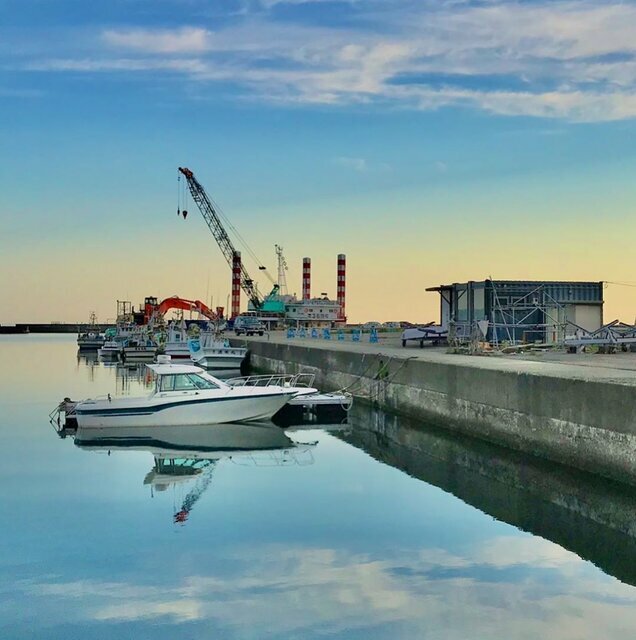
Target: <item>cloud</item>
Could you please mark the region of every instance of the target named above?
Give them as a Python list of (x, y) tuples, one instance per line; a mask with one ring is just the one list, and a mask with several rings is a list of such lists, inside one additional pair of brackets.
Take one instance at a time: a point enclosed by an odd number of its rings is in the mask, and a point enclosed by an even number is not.
[(391, 168), (389, 164), (384, 162), (369, 161), (365, 158), (344, 156), (339, 156), (332, 159), (333, 164), (359, 173), (378, 172), (389, 171)]
[(362, 158), (348, 157), (343, 156), (334, 158), (334, 162), (336, 165), (362, 173), (368, 171), (368, 164), (366, 160)]
[(445, 173), (446, 172), (448, 168), (447, 164), (442, 161), (435, 161), (434, 165), (437, 171), (441, 173)]
[(313, 637), (317, 628), (322, 635), (351, 634), (353, 630), (398, 624), (403, 636), (420, 637), (424, 629), (434, 632), (440, 629), (449, 640), (472, 637), (516, 637), (511, 629), (523, 629), (524, 637), (596, 638), (621, 636), (625, 629), (636, 627), (636, 601), (633, 588), (601, 575), (594, 567), (556, 545), (536, 537), (514, 535), (491, 539), (455, 553), (433, 548), (395, 550), (381, 558), (328, 548), (272, 545), (251, 549), (239, 547), (220, 551), (222, 570), (200, 568), (189, 576), (169, 566), (155, 575), (156, 586), (130, 581), (109, 582), (96, 580), (21, 582), (16, 591), (16, 599), (27, 597), (36, 620), (46, 620), (49, 625), (89, 620), (102, 622), (143, 621), (161, 616), (175, 622), (205, 621), (208, 631), (232, 628), (237, 638), (259, 629), (260, 637)]
[(122, 30), (107, 30), (102, 35), (103, 40), (111, 47), (132, 49), (150, 53), (193, 53), (206, 51), (209, 47), (210, 32), (201, 28), (188, 27), (172, 30), (165, 29), (155, 30), (144, 29)]
[[(286, 105), (365, 106), (433, 110), (450, 106), (476, 109), (504, 116), (528, 116), (579, 121), (617, 120), (636, 117), (636, 6), (632, 3), (613, 1), (601, 3), (590, 0), (546, 0), (522, 3), (509, 0), (494, 0), (479, 3), (448, 0), (412, 2), (408, 0), (373, 0), (339, 3), (350, 8), (346, 21), (334, 28), (308, 9), (312, 3), (299, 0), (262, 0), (257, 11), (248, 2), (244, 12), (214, 28), (199, 23), (175, 28), (140, 28), (112, 27), (102, 31), (93, 50), (45, 59), (22, 60), (21, 68), (44, 71), (111, 72), (164, 71), (181, 74), (189, 81), (205, 86), (221, 81), (234, 87), (238, 97)], [(275, 5), (296, 4), (295, 19), (276, 20)], [(326, 2), (321, 14), (328, 17), (334, 3)]]

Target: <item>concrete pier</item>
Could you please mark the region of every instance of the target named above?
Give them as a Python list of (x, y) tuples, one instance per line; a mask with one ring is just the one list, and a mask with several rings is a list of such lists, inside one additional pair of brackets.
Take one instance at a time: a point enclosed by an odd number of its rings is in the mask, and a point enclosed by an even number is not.
[(325, 390), (347, 389), (360, 399), (366, 399), (387, 411), (429, 421), (443, 427), (621, 481), (636, 484), (636, 368), (617, 366), (624, 361), (617, 356), (616, 367), (606, 360), (598, 361), (600, 366), (589, 366), (589, 359), (560, 361), (452, 355), (438, 349), (404, 349), (389, 342), (374, 344), (305, 339), (286, 339), (285, 334), (273, 334), (269, 337), (247, 339), (251, 365), (260, 370), (281, 373), (310, 372), (316, 374), (316, 384)]

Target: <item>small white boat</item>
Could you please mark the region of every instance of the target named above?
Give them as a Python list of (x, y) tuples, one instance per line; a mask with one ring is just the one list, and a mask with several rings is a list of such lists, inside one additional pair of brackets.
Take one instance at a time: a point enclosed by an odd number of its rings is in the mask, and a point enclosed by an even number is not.
[(98, 356), (103, 359), (106, 360), (118, 359), (122, 351), (122, 343), (115, 340), (107, 340), (98, 350)]
[(435, 346), (446, 342), (448, 337), (448, 330), (440, 325), (436, 325), (430, 323), (420, 327), (407, 328), (403, 331), (401, 337), (403, 347), (406, 347), (408, 341), (415, 341), (419, 342), (420, 347), (423, 348), (425, 342)]
[(210, 331), (201, 333), (199, 338), (191, 339), (188, 342), (189, 351), (191, 359), (200, 366), (210, 369), (220, 370), (239, 369), (247, 353), (247, 349), (238, 347), (232, 347), (228, 340), (220, 338), (215, 332)]
[[(144, 426), (169, 426), (214, 424), (230, 422), (242, 422), (270, 418), (300, 392), (299, 388), (271, 384), (266, 386), (230, 385), (214, 377), (195, 365), (161, 364), (147, 365), (156, 375), (155, 388), (149, 396), (143, 397), (104, 398), (90, 399), (77, 403), (75, 413), (79, 427)], [(304, 388), (301, 392), (315, 391)]]
[(190, 359), (190, 352), (188, 346), (188, 336), (186, 327), (184, 321), (178, 326), (172, 323), (168, 325), (167, 332), (166, 341), (163, 348), (165, 355), (169, 356), (173, 359)]

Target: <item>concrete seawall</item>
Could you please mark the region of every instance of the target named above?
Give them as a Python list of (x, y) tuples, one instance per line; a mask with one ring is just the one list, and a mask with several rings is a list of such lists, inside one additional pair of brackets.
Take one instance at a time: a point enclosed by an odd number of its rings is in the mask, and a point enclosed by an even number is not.
[(310, 372), (316, 374), (316, 384), (323, 389), (348, 389), (358, 397), (375, 403), (384, 410), (431, 421), (440, 426), (625, 482), (636, 484), (636, 370), (585, 367), (565, 364), (450, 355), (439, 351), (385, 348), (381, 345), (360, 345), (319, 341), (285, 340), (279, 337), (271, 340), (248, 339), (251, 365), (260, 370), (271, 372)]

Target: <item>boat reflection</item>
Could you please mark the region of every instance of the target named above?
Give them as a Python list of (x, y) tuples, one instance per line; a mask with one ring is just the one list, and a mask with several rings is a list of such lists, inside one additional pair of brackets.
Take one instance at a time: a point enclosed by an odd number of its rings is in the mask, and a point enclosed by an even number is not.
[(636, 556), (636, 488), (620, 484), (589, 474), (404, 418), (383, 413), (358, 403), (349, 414), (350, 430), (333, 433), (337, 437), (365, 451), (376, 459), (452, 494), (469, 504), (499, 520), (554, 542), (596, 565), (605, 572), (631, 585), (636, 585), (636, 564), (632, 561)]
[(270, 422), (249, 424), (233, 423), (206, 426), (152, 427), (78, 428), (75, 433), (75, 445), (82, 449), (110, 454), (119, 450), (146, 451), (152, 454), (154, 461), (153, 467), (145, 477), (144, 484), (150, 487), (152, 494), (191, 482), (192, 484), (173, 517), (174, 523), (185, 524), (192, 509), (211, 483), (215, 469), (222, 460), (235, 464), (255, 466), (301, 466), (314, 464), (313, 449), (316, 443), (298, 443), (291, 439), (283, 430)]
[(85, 368), (88, 374), (88, 378), (91, 382), (95, 380), (95, 371), (100, 365), (97, 354), (97, 351), (85, 350), (78, 349), (76, 356), (78, 369)]

